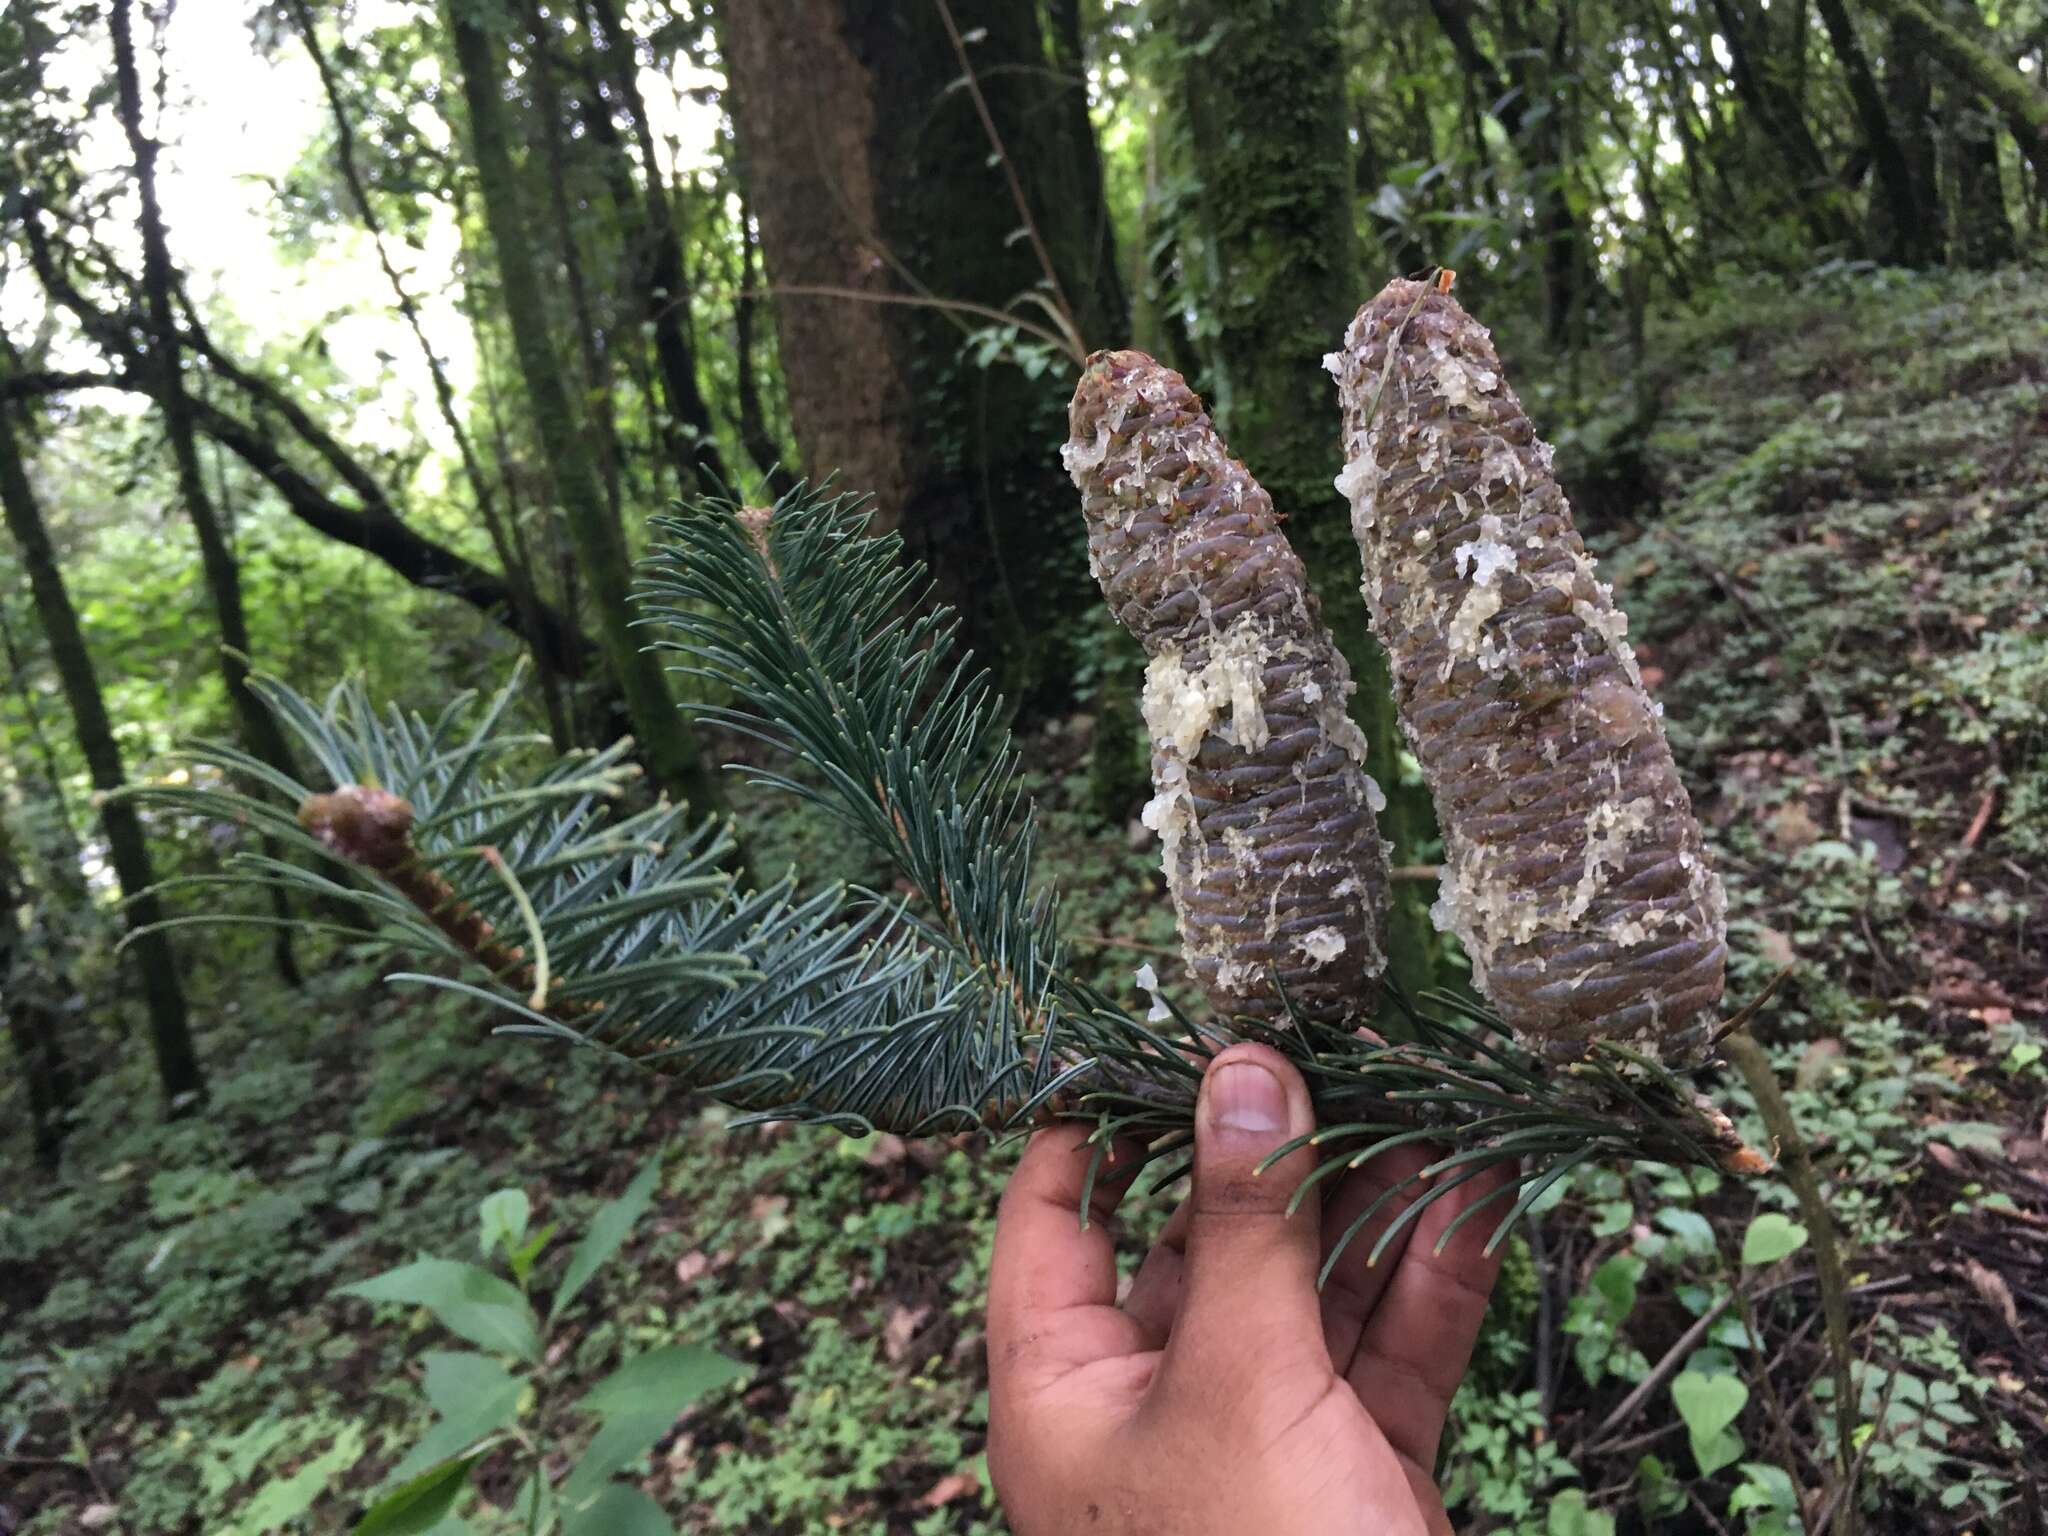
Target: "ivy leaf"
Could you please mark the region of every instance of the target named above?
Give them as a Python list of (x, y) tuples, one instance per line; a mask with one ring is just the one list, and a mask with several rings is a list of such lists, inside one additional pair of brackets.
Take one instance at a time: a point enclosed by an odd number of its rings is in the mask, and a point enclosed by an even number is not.
[(1744, 1236), (1741, 1259), (1743, 1265), (1759, 1265), (1772, 1263), (1796, 1251), (1807, 1243), (1809, 1233), (1806, 1227), (1777, 1212), (1763, 1212), (1753, 1219)]
[(1737, 1377), (1726, 1375), (1708, 1376), (1690, 1369), (1678, 1375), (1671, 1388), (1672, 1400), (1688, 1430), (1693, 1453), (1702, 1475), (1708, 1475), (1740, 1458), (1743, 1448), (1741, 1438), (1729, 1429), (1748, 1400), (1748, 1389)]

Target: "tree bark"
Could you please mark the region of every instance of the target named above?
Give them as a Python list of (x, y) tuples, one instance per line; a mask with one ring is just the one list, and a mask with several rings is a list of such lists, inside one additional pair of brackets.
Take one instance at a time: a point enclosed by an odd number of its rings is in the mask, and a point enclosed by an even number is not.
[[(1085, 110), (1085, 81), (1071, 72), (1075, 23), (1025, 0), (747, 0), (722, 12), (731, 110), (771, 288), (794, 428), (809, 477), (875, 496), (879, 526), (900, 528), (911, 551), (931, 567), (941, 598), (962, 612), (965, 641), (1031, 713), (1072, 702), (1073, 640), (1095, 603), (1070, 486), (1050, 446), (1064, 435), (1065, 384), (999, 359), (982, 366), (962, 355), (964, 336), (988, 323), (942, 309), (957, 300), (1048, 324), (1038, 300), (1065, 306), (1086, 345), (1122, 341), (1129, 321), (1101, 192), (1099, 159)], [(983, 104), (1004, 152), (997, 156), (979, 112)], [(972, 65), (967, 82), (953, 34)]]
[(1880, 248), (1890, 261), (1911, 265), (1933, 259), (1927, 245), (1934, 212), (1918, 205), (1910, 164), (1893, 128), (1883, 95), (1859, 39), (1844, 0), (1816, 0), (1834, 52), (1843, 69), (1863, 139), (1871, 155), (1884, 213), (1877, 222), (1881, 237)]
[[(610, 0), (585, 0), (593, 48), (611, 90), (625, 107), (641, 158), (637, 207), (622, 205), (629, 270), (652, 336), (669, 419), (664, 433), (679, 479), (694, 477), (700, 495), (724, 495), (730, 482), (709, 407), (698, 384), (695, 354), (688, 327), (689, 295), (683, 267), (683, 248), (656, 155), (648, 112), (639, 86), (632, 42)], [(615, 136), (609, 148), (620, 153)]]
[(2048, 174), (2048, 93), (1959, 27), (1929, 11), (1919, 0), (1864, 0), (1872, 11), (1894, 22), (1954, 76), (1983, 98), (2005, 119), (2024, 153), (2040, 173)]
[[(1399, 736), (1385, 657), (1370, 635), (1347, 508), (1332, 486), (1342, 462), (1334, 388), (1322, 364), (1365, 295), (1352, 211), (1354, 202), (1338, 4), (1331, 0), (1178, 0), (1168, 15), (1184, 64), (1176, 84), (1177, 108), (1187, 123), (1201, 189), (1195, 207), (1210, 266), (1212, 406), (1233, 454), (1241, 458), (1281, 508), (1358, 686), (1351, 709), (1368, 740), (1369, 765), (1390, 801), (1379, 822), (1399, 862), (1410, 862), (1435, 826), (1424, 790), (1398, 783)], [(1434, 985), (1437, 942), (1420, 886), (1404, 881), (1396, 886), (1389, 930), (1389, 975), (1412, 995)]]
[(58, 1166), (65, 1129), (64, 1118), (76, 1099), (76, 1085), (64, 1051), (56, 1012), (44, 994), (50, 986), (70, 986), (70, 978), (58, 974), (30, 977), (24, 922), (32, 923), (30, 888), (23, 876), (4, 822), (0, 822), (0, 1011), (4, 1011), (28, 1102), (32, 1144), (38, 1165), (51, 1172)]
[[(172, 302), (172, 268), (156, 185), (155, 164), (160, 145), (143, 128), (140, 84), (132, 35), (132, 0), (114, 0), (109, 17), (116, 63), (118, 114), (134, 160), (144, 261), (143, 283), (152, 340), (150, 359), (158, 379), (155, 392), (173, 454), (180, 495), (196, 535), (219, 632), (219, 669), (241, 736), (250, 753), (280, 773), (295, 777), (292, 755), (280, 727), (249, 686), (253, 647), (246, 621), (238, 563), (204, 483), (184, 378), (179, 330)], [(283, 891), (272, 887), (269, 896), (276, 919), (272, 951), (280, 976), (294, 988), (302, 981), (292, 950), (289, 903)], [(265, 838), (265, 853), (275, 856), (278, 850)]]
[(503, 77), (494, 44), (462, 0), (446, 0), (446, 14), (461, 79), (487, 226), (491, 235), (519, 365), (537, 431), (596, 611), (600, 638), (614, 676), (619, 681), (654, 788), (687, 802), (699, 816), (721, 812), (724, 800), (669, 692), (661, 664), (633, 631), (628, 556), (610, 515), (562, 380), (562, 371), (547, 331), (540, 281), (526, 243), (526, 222), (512, 160), (502, 99)]
[(538, 686), (557, 750), (567, 750), (574, 744), (556, 668), (551, 665), (543, 647), (530, 640), (538, 631), (538, 598), (530, 565), (519, 557), (456, 404), (455, 392), (445, 365), (428, 338), (418, 306), (389, 254), (385, 233), (356, 156), (353, 124), (343, 99), (339, 81), (320, 42), (316, 20), (306, 0), (291, 0), (291, 9), (303, 41), (319, 75), (335, 127), (337, 161), (365, 228), (370, 234), (396, 306), (428, 368), (440, 417), (455, 443), (471, 495), (513, 593), (519, 625), (535, 658)]
[[(100, 796), (112, 797), (125, 783), (122, 762), (91, 659), (26, 472), (11, 412), (0, 406), (0, 509), (21, 557), (73, 719), (79, 745)], [(135, 808), (123, 799), (103, 798), (98, 812), (124, 899), (131, 943), (151, 1024), (151, 1042), (166, 1108), (174, 1115), (205, 1099), (204, 1081), (193, 1045), (174, 952), (163, 933), (149, 930), (162, 919), (146, 844)]]

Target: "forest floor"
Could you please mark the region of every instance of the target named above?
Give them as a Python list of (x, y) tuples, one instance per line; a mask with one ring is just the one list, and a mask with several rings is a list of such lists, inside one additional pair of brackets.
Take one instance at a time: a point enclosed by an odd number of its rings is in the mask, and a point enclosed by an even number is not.
[[(1643, 378), (1663, 404), (1639, 443), (1602, 436), (1637, 415), (1630, 393), (1559, 443), (1561, 464), (1588, 464), (1580, 521), (1616, 583), (1731, 895), (1731, 1003), (1790, 973), (1757, 1024), (1821, 1167), (1847, 1256), (1860, 1419), (1858, 1482), (1867, 1531), (2048, 1531), (2048, 892), (2048, 288), (2037, 279), (1843, 274), (1725, 292), (1701, 317), (1653, 334)], [(476, 1015), (444, 995), (381, 988), (363, 961), (338, 954), (297, 994), (275, 984), (254, 938), (193, 957), (196, 974), (222, 988), (202, 1039), (214, 1080), (208, 1111), (164, 1127), (136, 1058), (96, 1081), (58, 1178), (37, 1176), (13, 1130), (0, 1154), (0, 1533), (343, 1531), (428, 1421), (419, 1357), (449, 1340), (426, 1316), (333, 1293), (418, 1253), (474, 1259), (481, 1197), (516, 1184), (568, 1240), (664, 1146), (660, 1197), (605, 1276), (554, 1332), (529, 1425), (565, 1466), (588, 1432), (572, 1401), (627, 1351), (680, 1338), (720, 1347), (754, 1372), (689, 1410), (638, 1472), (684, 1531), (1000, 1532), (979, 1465), (986, 1406), (980, 1315), (995, 1197), (1015, 1154), (771, 1128), (726, 1132), (723, 1114), (602, 1063), (480, 1037)], [(1516, 1245), (1445, 1454), (1460, 1529), (1560, 1535), (1641, 1530), (1761, 1535), (1817, 1528), (1834, 1408), (1809, 1244), (1742, 1247), (1758, 1213), (1797, 1215), (1787, 1186), (1642, 1166), (1581, 1174), (1546, 1201)], [(1174, 963), (1155, 850), (1076, 808), (1089, 723), (1073, 720), (1029, 744), (1070, 933), (1118, 991), (1138, 963)], [(845, 861), (830, 831), (780, 809), (753, 821), (757, 860), (829, 875)], [(486, 1463), (467, 1529), (510, 1529), (511, 1482)], [(1131, 1247), (1164, 1216), (1164, 1197), (1136, 1214)], [(1713, 1090), (1745, 1119), (1750, 1101), (1731, 1077)]]

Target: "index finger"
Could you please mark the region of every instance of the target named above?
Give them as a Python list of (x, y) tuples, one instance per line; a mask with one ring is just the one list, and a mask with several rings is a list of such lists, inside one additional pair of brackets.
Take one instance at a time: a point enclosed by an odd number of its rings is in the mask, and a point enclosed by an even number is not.
[(1116, 1305), (1117, 1278), (1114, 1239), (1107, 1223), (1137, 1170), (1136, 1159), (1124, 1157), (1125, 1172), (1107, 1164), (1101, 1169), (1089, 1198), (1087, 1226), (1081, 1224), (1082, 1193), (1096, 1148), (1088, 1145), (1085, 1125), (1063, 1125), (1034, 1133), (999, 1205), (989, 1293), (988, 1342), (992, 1377), (1036, 1353), (1055, 1352), (1066, 1365), (1143, 1348), (1135, 1324)]

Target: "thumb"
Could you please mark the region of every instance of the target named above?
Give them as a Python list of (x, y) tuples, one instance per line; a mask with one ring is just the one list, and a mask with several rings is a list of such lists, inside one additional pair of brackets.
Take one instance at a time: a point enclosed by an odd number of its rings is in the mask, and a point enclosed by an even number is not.
[(1302, 1146), (1260, 1173), (1260, 1164), (1282, 1144), (1313, 1132), (1314, 1117), (1306, 1084), (1279, 1053), (1261, 1044), (1239, 1044), (1219, 1054), (1208, 1069), (1198, 1098), (1193, 1193), (1191, 1197), (1182, 1310), (1174, 1326), (1171, 1348), (1175, 1366), (1215, 1382), (1248, 1373), (1262, 1381), (1299, 1360), (1327, 1376), (1328, 1366), (1315, 1281), (1320, 1257), (1319, 1204), (1312, 1193), (1291, 1217), (1286, 1209), (1316, 1159), (1313, 1150)]

